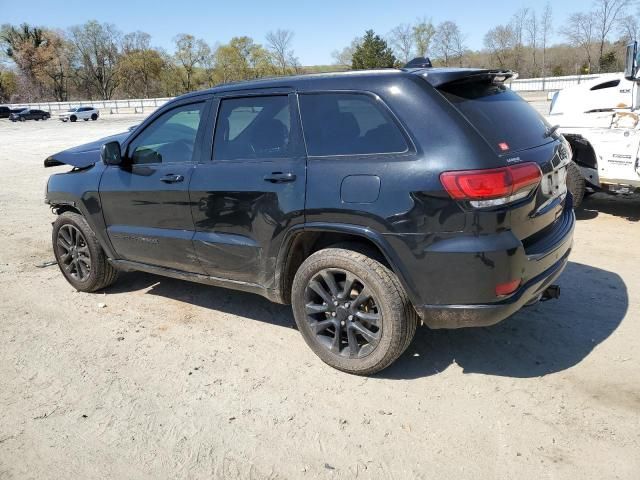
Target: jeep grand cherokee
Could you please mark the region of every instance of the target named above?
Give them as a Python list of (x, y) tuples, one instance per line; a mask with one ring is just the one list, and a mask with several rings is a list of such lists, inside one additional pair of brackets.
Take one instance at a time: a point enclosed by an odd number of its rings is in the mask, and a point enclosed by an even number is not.
[(571, 156), (566, 142), (532, 108), (503, 83), (512, 73), (494, 70), (418, 68), (287, 77), (230, 84), (181, 96), (165, 105), (130, 132), (58, 153), (45, 160), (45, 166), (71, 164), (73, 170), (49, 177), (46, 199), (57, 215), (52, 234), (54, 253), (64, 277), (78, 290), (89, 292), (103, 289), (115, 282), (119, 270), (137, 270), (258, 293), (273, 301), (293, 306), (295, 321), (306, 342), (321, 359), (335, 368), (358, 374), (372, 374), (391, 364), (409, 346), (419, 321), (434, 329), (485, 326), (501, 321), (524, 306), (560, 293), (552, 284), (564, 268), (572, 245), (574, 217), (566, 187), (566, 166)]

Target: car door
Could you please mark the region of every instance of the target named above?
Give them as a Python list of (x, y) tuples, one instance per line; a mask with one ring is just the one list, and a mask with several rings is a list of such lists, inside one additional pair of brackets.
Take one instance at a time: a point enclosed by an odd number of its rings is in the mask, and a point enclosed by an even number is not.
[(194, 246), (205, 271), (213, 276), (271, 287), (275, 262), (280, 244), (287, 229), (304, 221), (306, 162), (295, 95), (285, 92), (263, 92), (259, 94), (231, 95), (220, 99), (217, 105), (216, 127), (213, 137), (212, 158), (197, 164), (190, 188), (190, 194), (195, 227)]
[(192, 239), (194, 232), (188, 189), (195, 163), (200, 159), (204, 122), (209, 106), (206, 100), (182, 102), (160, 113), (129, 141), (124, 146), (124, 158), (122, 166), (108, 166), (102, 176), (100, 184), (100, 200), (109, 238), (119, 258), (126, 260), (197, 273), (203, 273), (193, 248)]

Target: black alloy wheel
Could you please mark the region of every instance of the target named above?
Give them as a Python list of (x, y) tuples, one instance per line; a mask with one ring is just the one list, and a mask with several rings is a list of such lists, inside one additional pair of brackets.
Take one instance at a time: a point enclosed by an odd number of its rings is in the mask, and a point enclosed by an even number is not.
[(382, 318), (374, 297), (363, 281), (351, 273), (340, 269), (324, 269), (310, 280), (305, 290), (305, 308), (307, 315), (307, 320), (319, 343), (332, 353), (349, 358), (362, 358), (370, 354), (378, 345), (381, 335)]
[(71, 224), (66, 224), (61, 227), (58, 232), (56, 246), (62, 268), (76, 281), (83, 282), (87, 280), (91, 272), (92, 264), (90, 251), (84, 236), (78, 228)]

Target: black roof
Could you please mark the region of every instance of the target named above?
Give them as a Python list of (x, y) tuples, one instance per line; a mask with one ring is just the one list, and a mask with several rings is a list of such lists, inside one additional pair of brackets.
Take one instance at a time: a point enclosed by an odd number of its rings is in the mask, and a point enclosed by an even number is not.
[(339, 81), (358, 85), (363, 88), (365, 83), (369, 80), (381, 81), (396, 79), (412, 75), (419, 75), (435, 87), (448, 83), (465, 79), (487, 77), (504, 76), (506, 80), (515, 74), (513, 72), (502, 70), (494, 70), (471, 68), (407, 68), (397, 69), (360, 70), (273, 77), (222, 84), (207, 90), (189, 93), (184, 96), (200, 95), (206, 93), (219, 93), (257, 89), (287, 89), (320, 87), (324, 88)]

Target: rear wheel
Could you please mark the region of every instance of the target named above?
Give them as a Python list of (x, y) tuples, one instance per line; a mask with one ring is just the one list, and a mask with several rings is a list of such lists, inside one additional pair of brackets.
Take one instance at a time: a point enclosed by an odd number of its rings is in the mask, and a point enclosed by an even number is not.
[(295, 321), (305, 341), (322, 360), (333, 367), (346, 372), (361, 375), (373, 374), (385, 368), (395, 361), (409, 345), (415, 333), (418, 317), (395, 274), (380, 262), (360, 253), (340, 248), (328, 248), (315, 253), (303, 262), (295, 276), (292, 288), (292, 301)]
[(70, 117), (70, 121), (72, 122), (76, 122), (77, 118), (75, 115), (73, 115)]
[(91, 120), (93, 121), (97, 120), (98, 116), (96, 113), (93, 113), (91, 116)]
[(69, 283), (79, 291), (90, 292), (102, 289), (116, 282), (118, 272), (109, 262), (95, 235), (83, 217), (76, 213), (66, 212), (58, 216), (53, 225), (52, 239), (54, 252), (59, 268)]
[(567, 187), (573, 197), (573, 202), (574, 208), (579, 208), (585, 196), (586, 186), (586, 182), (579, 167), (575, 162), (571, 161), (567, 166)]

